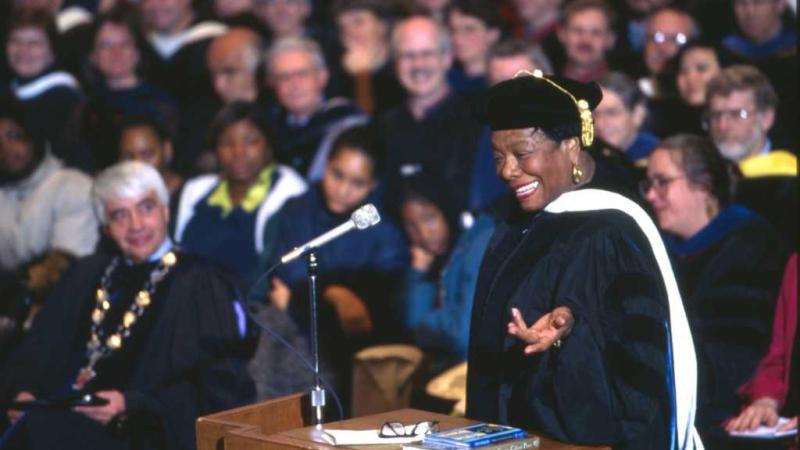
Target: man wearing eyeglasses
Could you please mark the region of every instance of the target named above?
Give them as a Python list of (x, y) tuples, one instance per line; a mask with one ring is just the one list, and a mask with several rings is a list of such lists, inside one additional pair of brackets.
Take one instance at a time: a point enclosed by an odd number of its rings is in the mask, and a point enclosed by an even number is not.
[(649, 16), (646, 23), (646, 40), (644, 46), (643, 58), (649, 77), (639, 80), (640, 89), (649, 98), (659, 97), (659, 90), (654, 78), (664, 70), (669, 60), (673, 58), (685, 43), (699, 35), (699, 28), (691, 15), (684, 11), (668, 7), (656, 11)]
[(735, 65), (724, 69), (708, 83), (706, 92), (708, 107), (705, 117), (705, 124), (712, 139), (724, 157), (736, 163), (745, 178), (739, 185), (737, 191), (738, 201), (767, 217), (792, 240), (796, 242), (797, 228), (796, 212), (797, 196), (797, 158), (790, 151), (775, 149), (768, 134), (774, 123), (778, 97), (767, 78), (756, 67), (745, 65)]

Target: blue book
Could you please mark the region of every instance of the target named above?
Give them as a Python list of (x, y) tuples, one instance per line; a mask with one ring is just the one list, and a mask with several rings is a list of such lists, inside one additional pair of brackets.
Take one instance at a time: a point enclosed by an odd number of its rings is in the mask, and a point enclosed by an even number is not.
[(505, 440), (521, 438), (527, 436), (527, 432), (518, 428), (502, 425), (487, 423), (476, 424), (425, 435), (424, 440), (425, 445), (429, 444), (450, 447), (471, 448), (483, 446)]

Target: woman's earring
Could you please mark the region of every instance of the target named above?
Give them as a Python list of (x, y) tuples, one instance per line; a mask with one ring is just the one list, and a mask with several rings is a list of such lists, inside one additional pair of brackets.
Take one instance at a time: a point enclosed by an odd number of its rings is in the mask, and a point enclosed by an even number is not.
[(582, 180), (583, 174), (582, 170), (578, 164), (574, 164), (572, 170), (572, 180), (575, 185), (579, 185)]

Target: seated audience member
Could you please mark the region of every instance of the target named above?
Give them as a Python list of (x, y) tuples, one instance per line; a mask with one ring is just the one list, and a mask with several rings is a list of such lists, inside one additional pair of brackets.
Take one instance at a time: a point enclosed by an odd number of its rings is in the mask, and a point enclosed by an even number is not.
[(706, 105), (706, 90), (708, 83), (722, 70), (723, 62), (720, 53), (714, 45), (698, 40), (687, 43), (680, 51), (677, 56), (678, 70), (676, 84), (681, 98), (684, 103), (693, 107), (702, 107)]
[(447, 10), (452, 1), (448, 0), (414, 0), (415, 5), (429, 15), (434, 18), (442, 24), (446, 24), (447, 20)]
[(221, 19), (229, 19), (242, 14), (247, 14), (252, 12), (254, 8), (254, 0), (213, 0), (213, 7), (215, 15)]
[(117, 161), (116, 144), (119, 138), (121, 120), (126, 116), (133, 115), (151, 116), (165, 128), (174, 129), (177, 124), (177, 104), (172, 96), (143, 79), (141, 75), (143, 38), (139, 33), (138, 18), (129, 7), (118, 7), (99, 17), (94, 26), (92, 41), (92, 50), (89, 58), (94, 80), (84, 112), (82, 136), (91, 150), (95, 169), (100, 170)]
[(724, 157), (736, 163), (744, 176), (737, 189), (737, 200), (770, 220), (792, 244), (797, 242), (797, 210), (786, 205), (797, 205), (797, 158), (791, 152), (774, 147), (769, 133), (775, 121), (778, 97), (766, 77), (752, 66), (734, 65), (724, 69), (708, 83), (706, 93), (708, 106), (706, 122), (710, 136)]
[(734, 0), (725, 6), (732, 4), (738, 30), (722, 39), (722, 46), (737, 56), (742, 58), (759, 68), (769, 79), (782, 101), (778, 108), (776, 117), (777, 127), (787, 135), (784, 146), (789, 145), (797, 153), (800, 136), (796, 126), (800, 118), (796, 104), (798, 97), (797, 19), (795, 14), (790, 14), (786, 8), (787, 0)]
[(220, 22), (204, 19), (195, 6), (200, 5), (190, 0), (143, 0), (139, 5), (142, 14), (144, 31), (152, 58), (147, 73), (148, 80), (165, 89), (177, 98), (181, 121), (176, 143), (175, 169), (184, 176), (214, 170), (213, 162), (197, 161), (199, 153), (203, 150), (201, 137), (197, 138), (197, 129), (207, 129), (208, 120), (216, 111), (214, 92), (208, 67), (208, 49), (213, 39), (225, 33), (229, 27)]
[(726, 36), (721, 43), (729, 50), (751, 61), (756, 61), (772, 57), (796, 57), (797, 43), (797, 34), (793, 28), (784, 24), (782, 17), (786, 8), (786, 0), (733, 0), (733, 9), (739, 32)]
[(252, 385), (240, 356), (245, 331), (243, 311), (233, 284), (210, 265), (175, 248), (168, 236), (169, 207), (166, 187), (155, 169), (141, 162), (123, 162), (99, 173), (92, 190), (95, 212), (119, 250), (113, 254), (97, 254), (78, 260), (57, 285), (26, 339), (3, 368), (2, 401), (64, 398), (92, 393), (107, 402), (103, 405), (27, 411), (8, 410), (14, 428), (11, 437), (4, 436), (11, 448), (46, 449), (195, 448), (195, 425), (198, 416), (240, 405), (252, 398)]
[(303, 37), (307, 35), (306, 21), (311, 14), (312, 10), (311, 0), (254, 0), (253, 11), (266, 26), (270, 31), (275, 40), (285, 37)]
[(337, 86), (336, 92), (353, 99), (360, 108), (371, 114), (376, 114), (400, 104), (404, 95), (392, 68), (389, 40), (393, 17), (389, 3), (382, 0), (337, 0), (333, 5), (333, 17), (338, 30), (340, 44), (343, 52), (339, 61), (331, 62)]
[(624, 0), (623, 18), (618, 25), (618, 34), (624, 47), (635, 53), (640, 53), (644, 47), (647, 37), (647, 19), (653, 12), (670, 4), (673, 0)]
[(5, 44), (7, 61), (12, 73), (11, 91), (24, 107), (27, 120), (36, 126), (42, 136), (50, 143), (52, 151), (68, 165), (86, 168), (91, 165), (83, 155), (73, 149), (68, 134), (68, 126), (76, 115), (83, 98), (78, 81), (70, 74), (58, 69), (55, 47), (57, 40), (57, 33), (52, 19), (45, 10), (35, 9), (20, 9), (11, 16)]
[(260, 86), (263, 80), (259, 79), (261, 74), (259, 69), (262, 62), (263, 45), (260, 36), (255, 32), (246, 28), (238, 27), (231, 29), (212, 40), (208, 50), (207, 61), (216, 95), (225, 104), (229, 104), (235, 101), (250, 102), (255, 102), (259, 97)]
[(513, 37), (521, 39), (527, 42), (541, 46), (546, 55), (555, 67), (562, 67), (565, 60), (564, 50), (558, 38), (557, 32), (561, 21), (561, 10), (564, 0), (512, 0), (516, 12), (517, 22), (512, 32)]
[(593, 113), (597, 135), (609, 144), (624, 152), (639, 165), (646, 163), (647, 158), (658, 142), (658, 137), (641, 128), (647, 115), (646, 100), (634, 81), (624, 74), (619, 72), (611, 72), (597, 80), (603, 94), (602, 100)]
[(730, 165), (719, 153), (710, 140), (692, 135), (677, 135), (660, 143), (650, 156), (642, 191), (655, 212), (656, 221), (674, 258), (677, 276), (698, 356), (698, 393), (697, 424), (700, 431), (710, 437), (714, 435), (722, 421), (736, 412), (738, 408), (736, 389), (749, 378), (768, 346), (770, 326), (786, 253), (774, 229), (760, 216), (740, 205), (732, 203)]
[[(65, 168), (62, 162), (48, 150), (46, 142), (37, 131), (37, 127), (26, 120), (24, 108), (13, 99), (6, 97), (0, 100), (0, 270), (3, 274), (3, 286), (0, 291), (6, 296), (10, 292), (5, 287), (5, 282), (22, 283), (30, 292), (38, 307), (72, 260), (89, 254), (94, 250), (98, 237), (98, 224), (92, 211), (90, 195), (91, 179), (77, 170)], [(4, 316), (12, 300), (9, 295), (0, 307)]]
[(183, 178), (169, 168), (173, 153), (172, 139), (163, 126), (151, 117), (145, 116), (132, 116), (123, 120), (120, 126), (119, 141), (117, 146), (119, 161), (134, 160), (144, 162), (156, 168), (164, 181), (171, 199), (178, 192), (183, 183)]
[(455, 62), (448, 72), (448, 82), (454, 91), (464, 94), (477, 93), (488, 87), (487, 75), (488, 53), (501, 37), (501, 20), (496, 6), (488, 0), (456, 0), (447, 8), (447, 24), (453, 46), (453, 51)]
[(558, 35), (566, 53), (566, 61), (559, 71), (562, 76), (584, 82), (594, 81), (609, 71), (608, 53), (613, 49), (616, 39), (614, 29), (616, 17), (611, 7), (603, 0), (578, 0), (568, 4), (565, 8), (563, 20)]
[(553, 66), (545, 53), (538, 45), (529, 43), (519, 39), (508, 39), (500, 42), (492, 48), (488, 56), (488, 69), (487, 78), (490, 86), (511, 78), (521, 70), (525, 70), (532, 71), (538, 69), (547, 74), (554, 74)]
[(707, 125), (710, 136), (725, 157), (738, 164), (745, 177), (772, 175), (788, 175), (793, 176), (797, 175), (796, 157), (787, 151), (775, 148), (769, 134), (775, 122), (776, 110), (779, 100), (777, 94), (767, 78), (755, 67), (747, 65), (735, 65), (726, 68), (708, 82), (706, 90), (707, 104)]
[(643, 51), (643, 57), (647, 73), (646, 77), (639, 80), (639, 86), (646, 97), (657, 100), (670, 95), (669, 89), (659, 77), (663, 74), (670, 61), (688, 41), (697, 37), (700, 33), (699, 27), (690, 14), (678, 9), (667, 7), (655, 11), (648, 18), (646, 24), (646, 39)]
[(262, 101), (262, 92), (263, 74), (261, 70), (263, 47), (262, 38), (253, 30), (243, 27), (234, 27), (213, 39), (208, 47), (207, 60), (213, 91), (205, 94), (210, 94), (194, 101), (191, 109), (182, 114), (175, 161), (173, 165), (177, 171), (185, 175), (199, 173), (214, 172), (219, 168), (214, 155), (214, 149), (207, 145), (207, 130), (221, 107), (236, 101), (249, 102)]
[[(399, 337), (399, 323), (394, 315), (392, 293), (399, 289), (403, 273), (408, 264), (406, 246), (401, 232), (383, 212), (381, 206), (376, 204), (382, 216), (379, 224), (363, 230), (354, 230), (315, 250), (318, 263), (318, 286), (322, 353), (337, 371), (337, 378), (344, 387), (353, 351), (365, 345), (392, 342)], [(292, 249), (345, 222), (357, 208), (369, 202), (378, 202), (377, 189), (381, 155), (370, 129), (357, 126), (342, 133), (334, 143), (321, 182), (314, 185), (303, 195), (289, 200), (270, 222), (264, 235), (265, 249), (262, 267), (265, 271)], [(256, 287), (256, 291), (265, 292), (273, 309), (287, 312), (293, 323), (290, 327), (304, 336), (309, 334), (307, 263), (303, 258), (277, 268), (270, 280)], [(268, 372), (257, 377), (257, 387), (260, 379), (273, 386), (265, 388), (275, 394), (287, 394), (292, 391), (277, 392), (280, 385), (290, 385), (296, 375), (272, 361), (261, 360), (257, 365)], [(271, 350), (276, 355), (286, 353), (270, 344), (271, 337), (264, 336), (261, 343), (262, 358)], [(280, 321), (280, 316), (272, 316), (270, 322)]]
[(651, 104), (651, 122), (655, 122), (654, 127), (659, 134), (668, 136), (679, 133), (704, 134), (703, 123), (703, 117), (706, 107), (706, 89), (708, 82), (720, 72), (722, 65), (722, 58), (721, 54), (714, 45), (701, 40), (693, 40), (683, 46), (671, 61), (670, 66), (675, 66), (675, 86), (677, 90), (677, 95)]
[(264, 247), (264, 229), (270, 219), (288, 199), (304, 192), (307, 185), (293, 169), (274, 163), (266, 118), (259, 106), (247, 103), (235, 102), (222, 109), (213, 122), (210, 131), (210, 141), (216, 151), (221, 173), (200, 176), (187, 180), (179, 196), (174, 234), (175, 240), (188, 251), (207, 257), (239, 275), (241, 281), (249, 285)]
[(407, 272), (401, 308), (404, 325), (411, 334), (414, 343), (431, 356), (431, 365), (427, 375), (432, 376), (466, 359), (468, 347), (469, 325), (474, 292), (481, 260), (494, 228), (494, 219), (487, 215), (480, 215), (473, 225), (459, 237), (460, 227), (451, 216), (444, 189), (438, 189), (427, 183), (417, 183), (406, 186), (401, 206), (401, 215), (410, 246), (411, 266)]
[(227, 27), (219, 22), (202, 19), (191, 0), (162, 1), (158, 0), (143, 0), (140, 5), (146, 38), (154, 52), (155, 60), (150, 72), (155, 82), (177, 96), (182, 106), (194, 96), (206, 94), (211, 85), (208, 74), (200, 69), (207, 67), (207, 50), (213, 38), (225, 33)]
[(419, 174), (429, 177), (438, 177), (451, 186), (458, 186), (463, 188), (453, 190), (453, 207), (460, 212), (469, 209), (471, 184), (481, 136), (484, 128), (475, 118), (467, 100), (449, 87), (446, 76), (452, 62), (452, 51), (447, 30), (428, 16), (413, 16), (398, 22), (393, 32), (392, 39), (396, 73), (407, 94), (406, 102), (381, 115), (377, 120), (386, 151), (386, 172), (387, 204), (395, 205), (404, 178)]
[(286, 37), (275, 42), (266, 56), (266, 64), (269, 81), (273, 88), (277, 102), (270, 113), (271, 125), (274, 132), (275, 156), (278, 161), (292, 167), (310, 182), (315, 182), (322, 178), (327, 159), (333, 140), (345, 129), (366, 123), (367, 118), (350, 100), (340, 97), (326, 99), (324, 93), (330, 76), (319, 45), (311, 39), (299, 37)]
[(726, 431), (752, 431), (763, 425), (772, 427), (777, 425), (779, 415), (792, 419), (779, 429), (786, 430), (798, 427), (799, 400), (797, 391), (800, 387), (798, 348), (797, 332), (798, 304), (798, 276), (797, 253), (793, 253), (786, 267), (776, 308), (772, 331), (772, 338), (769, 350), (761, 360), (753, 378), (740, 388), (738, 392), (744, 402), (742, 411), (725, 425)]

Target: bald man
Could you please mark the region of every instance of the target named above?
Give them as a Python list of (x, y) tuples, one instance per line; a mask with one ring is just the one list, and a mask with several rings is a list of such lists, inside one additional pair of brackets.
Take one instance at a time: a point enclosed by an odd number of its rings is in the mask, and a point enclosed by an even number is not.
[(261, 39), (258, 34), (248, 29), (242, 28), (233, 28), (226, 33), (214, 39), (208, 49), (207, 61), (215, 93), (223, 103), (227, 104), (236, 101), (255, 101), (259, 93), (259, 84), (258, 69), (261, 63), (262, 47)]

